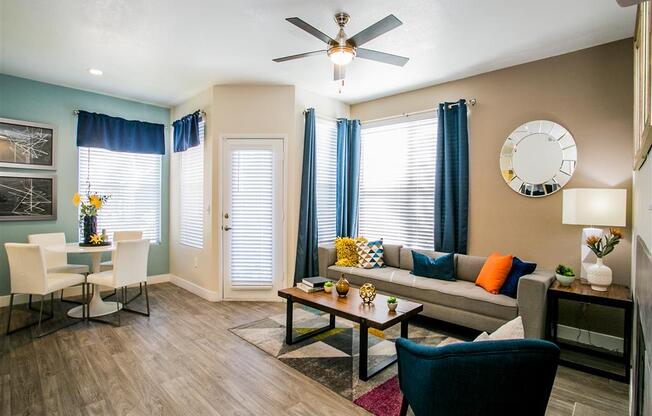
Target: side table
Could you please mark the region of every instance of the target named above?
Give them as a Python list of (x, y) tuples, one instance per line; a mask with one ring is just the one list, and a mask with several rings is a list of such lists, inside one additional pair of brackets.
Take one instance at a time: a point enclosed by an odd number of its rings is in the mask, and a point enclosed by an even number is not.
[[(625, 371), (621, 374), (563, 358), (563, 353), (559, 363), (565, 366), (608, 378), (629, 383), (631, 365), (630, 361), (632, 336), (633, 303), (630, 289), (625, 286), (612, 284), (606, 292), (593, 291), (589, 285), (581, 284), (579, 280), (575, 280), (569, 287), (562, 286), (556, 281), (549, 287), (547, 295), (547, 303), (548, 307), (546, 329), (546, 338), (559, 346), (562, 350), (567, 349), (578, 351), (587, 355), (598, 356), (618, 363), (623, 366)], [(559, 299), (619, 308), (624, 310), (623, 355), (617, 355), (565, 342), (558, 339), (557, 332), (559, 313)]]

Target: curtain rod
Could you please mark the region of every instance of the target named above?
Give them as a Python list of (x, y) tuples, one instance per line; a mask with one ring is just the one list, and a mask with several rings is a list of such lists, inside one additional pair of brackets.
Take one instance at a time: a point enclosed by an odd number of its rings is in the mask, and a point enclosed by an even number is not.
[[(206, 115), (205, 111), (201, 110), (196, 110), (199, 111), (203, 119)], [(73, 114), (76, 115), (78, 115), (80, 110), (73, 110)]]
[[(362, 124), (369, 123), (373, 123), (403, 117), (408, 117), (422, 114), (432, 112), (438, 111), (438, 107), (433, 107), (435, 108), (431, 108), (423, 110), (395, 115), (374, 119), (361, 121)], [(475, 106), (477, 103), (477, 99), (472, 98), (467, 101), (471, 106)], [(454, 106), (459, 104), (456, 102), (454, 103), (448, 103), (449, 108), (450, 107)]]

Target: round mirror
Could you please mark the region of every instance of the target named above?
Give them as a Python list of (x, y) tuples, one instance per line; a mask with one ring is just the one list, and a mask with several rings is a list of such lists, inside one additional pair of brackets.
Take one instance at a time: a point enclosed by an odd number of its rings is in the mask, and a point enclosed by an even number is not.
[(532, 197), (541, 197), (549, 195), (561, 189), (570, 179), (574, 173), (577, 160), (577, 149), (574, 139), (568, 130), (555, 122), (544, 120), (537, 120), (525, 123), (513, 131), (505, 141), (501, 150), (500, 159), (500, 166), (503, 178), (510, 188), (522, 195)]

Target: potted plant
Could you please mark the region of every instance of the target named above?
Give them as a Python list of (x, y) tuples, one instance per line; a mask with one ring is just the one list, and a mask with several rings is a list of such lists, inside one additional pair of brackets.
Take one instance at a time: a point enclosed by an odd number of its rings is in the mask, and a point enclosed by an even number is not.
[(596, 264), (587, 267), (587, 279), (593, 290), (600, 291), (606, 291), (612, 281), (612, 272), (610, 268), (603, 263), (603, 258), (612, 252), (619, 243), (623, 236), (622, 232), (616, 228), (610, 228), (608, 233), (601, 237), (595, 236), (589, 236), (586, 241), (586, 244), (597, 257)]
[(562, 264), (559, 264), (556, 269), (556, 279), (560, 284), (562, 286), (570, 286), (575, 279), (575, 274), (572, 268), (569, 267)]
[(395, 311), (398, 305), (398, 303), (396, 297), (390, 296), (387, 300), (387, 305), (390, 311)]
[(333, 282), (331, 281), (326, 281), (324, 285), (324, 291), (327, 293), (331, 293), (332, 291), (333, 286)]

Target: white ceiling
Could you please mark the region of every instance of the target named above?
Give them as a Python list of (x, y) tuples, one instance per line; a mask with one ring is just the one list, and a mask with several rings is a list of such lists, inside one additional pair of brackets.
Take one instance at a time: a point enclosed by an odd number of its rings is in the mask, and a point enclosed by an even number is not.
[[(293, 84), (317, 93), (353, 103), (564, 53), (632, 36), (634, 28), (635, 8), (621, 8), (613, 0), (321, 0), (0, 0), (0, 72), (8, 74), (170, 106), (177, 104), (214, 84), (239, 83)], [(347, 69), (346, 85), (340, 94), (338, 83), (332, 81), (332, 68), (326, 55), (282, 63), (272, 63), (272, 58), (320, 49), (324, 46), (320, 41), (285, 21), (285, 17), (298, 16), (333, 37), (338, 30), (331, 16), (338, 11), (346, 11), (352, 16), (346, 31), (351, 36), (392, 12), (403, 22), (402, 26), (368, 43), (365, 47), (412, 58), (403, 68), (357, 59)], [(86, 71), (90, 67), (103, 69), (104, 75), (96, 78)]]

